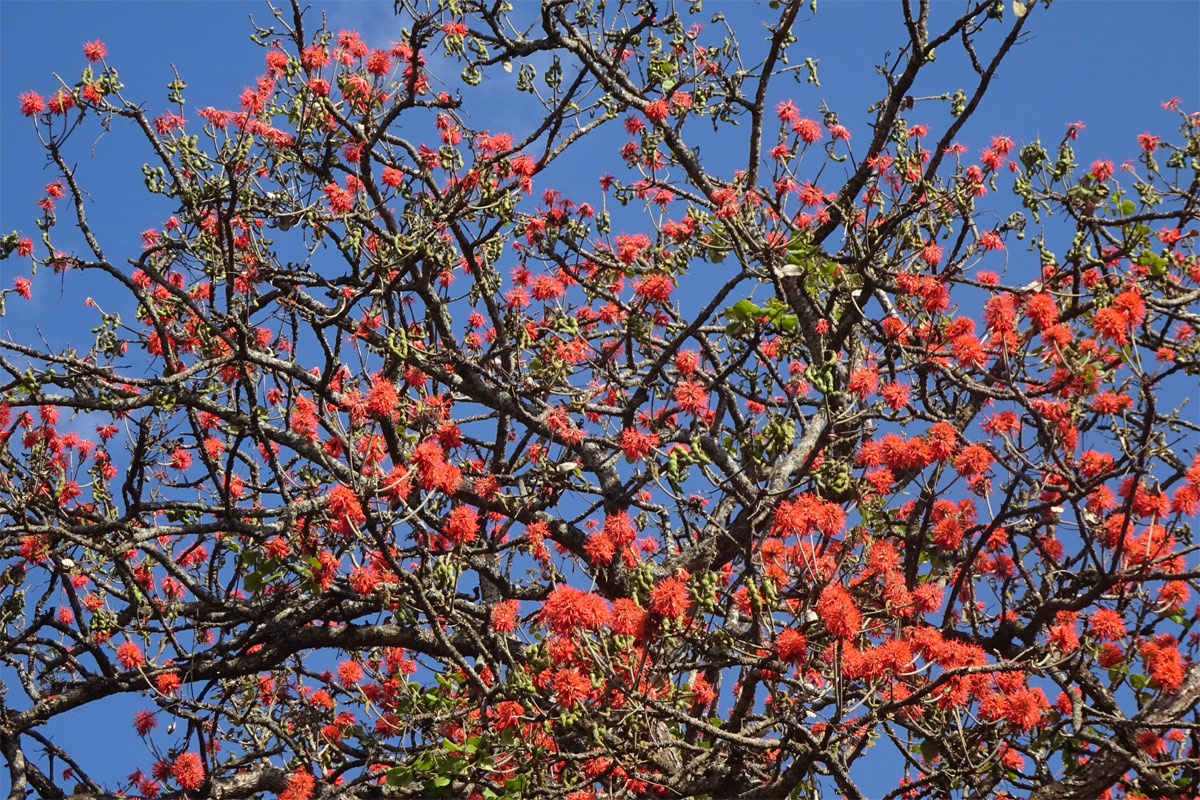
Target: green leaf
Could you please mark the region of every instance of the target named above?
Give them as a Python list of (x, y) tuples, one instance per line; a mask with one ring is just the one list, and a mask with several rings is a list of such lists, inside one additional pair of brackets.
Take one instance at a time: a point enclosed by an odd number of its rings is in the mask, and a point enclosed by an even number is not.
[(756, 316), (761, 315), (762, 311), (758, 306), (748, 299), (743, 299), (726, 309), (725, 315), (733, 320), (744, 322), (754, 318)]
[(743, 332), (755, 318), (763, 315), (763, 310), (748, 299), (744, 299), (725, 309), (724, 314), (729, 321), (726, 326), (727, 335), (737, 335)]
[(1129, 679), (1130, 685), (1137, 690), (1142, 690), (1147, 686), (1148, 680), (1146, 676), (1141, 674), (1130, 674)]
[(406, 786), (412, 782), (413, 778), (413, 770), (409, 767), (397, 766), (388, 770), (386, 774), (386, 781), (388, 785), (398, 787)]
[(813, 256), (820, 252), (819, 246), (812, 244), (808, 239), (807, 235), (797, 234), (789, 240), (788, 247), (788, 262), (794, 264), (803, 264)]

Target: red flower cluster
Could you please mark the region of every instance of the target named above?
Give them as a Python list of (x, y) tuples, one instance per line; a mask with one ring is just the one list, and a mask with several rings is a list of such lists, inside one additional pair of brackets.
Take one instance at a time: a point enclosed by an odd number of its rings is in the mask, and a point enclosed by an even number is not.
[(771, 528), (771, 535), (782, 536), (807, 535), (815, 531), (819, 531), (828, 535), (834, 535), (841, 532), (845, 525), (845, 512), (837, 502), (826, 501), (811, 493), (804, 493), (791, 500), (784, 500), (777, 505)]
[(610, 618), (610, 611), (603, 598), (591, 593), (585, 592), (566, 585), (558, 585), (548, 596), (539, 615), (541, 622), (553, 632), (560, 635), (570, 635), (579, 630), (592, 630), (600, 628), (607, 624)]
[(146, 660), (139, 646), (135, 643), (131, 641), (124, 641), (117, 649), (117, 657), (118, 661), (124, 669), (129, 670), (134, 669), (145, 664)]
[(688, 609), (690, 602), (689, 592), (686, 583), (686, 578), (679, 576), (672, 576), (661, 580), (649, 591), (649, 610), (668, 619), (679, 619)]
[(192, 752), (185, 752), (176, 757), (171, 768), (171, 774), (182, 788), (192, 790), (199, 788), (204, 781), (205, 771), (199, 754)]
[(315, 786), (315, 778), (305, 769), (298, 769), (288, 776), (286, 783), (286, 788), (279, 796), (279, 800), (311, 800)]
[(508, 599), (500, 602), (493, 606), (490, 613), (490, 620), (491, 628), (494, 632), (504, 634), (512, 633), (517, 627), (517, 619), (520, 601), (515, 599)]
[(329, 529), (344, 536), (350, 536), (354, 534), (358, 526), (365, 522), (366, 516), (358, 499), (353, 490), (346, 486), (339, 484), (331, 489), (328, 494), (328, 506), (331, 519)]
[(839, 639), (851, 639), (859, 634), (862, 623), (862, 615), (848, 591), (839, 584), (831, 583), (822, 590), (816, 605), (816, 613), (828, 632)]
[(477, 538), (479, 530), (479, 519), (478, 514), (473, 508), (459, 504), (450, 511), (443, 526), (443, 532), (455, 547), (472, 542)]
[(1185, 669), (1183, 658), (1179, 652), (1176, 639), (1168, 634), (1158, 635), (1154, 640), (1142, 644), (1141, 653), (1147, 676), (1154, 686), (1172, 692), (1180, 688), (1183, 682)]

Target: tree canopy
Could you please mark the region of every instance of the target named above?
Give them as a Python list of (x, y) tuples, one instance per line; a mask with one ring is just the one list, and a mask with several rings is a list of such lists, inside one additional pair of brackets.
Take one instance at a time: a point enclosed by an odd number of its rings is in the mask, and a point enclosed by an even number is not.
[[(57, 175), (38, 202), (36, 230), (0, 237), (8, 306), (31, 298), (31, 270), (87, 287), (94, 339), (78, 349), (0, 340), (0, 733), (12, 797), (547, 798), (1196, 798), (1200, 789), (1200, 683), (1194, 610), (1200, 426), (1181, 412), (1200, 375), (1200, 263), (1194, 251), (1200, 195), (1200, 116), (1173, 100), (1124, 153), (1077, 164), (1078, 125), (1047, 141), (996, 135), (981, 149), (958, 143), (1004, 60), (1051, 4), (896, 2), (897, 46), (880, 61), (879, 99), (864, 111), (815, 103), (818, 69), (794, 36), (817, 3), (771, 2), (765, 29), (694, 2), (397, 3), (405, 34), (391, 42), (328, 27), (294, 2), (253, 31), (265, 66), (225, 108), (190, 106), (183, 77), (169, 84), (169, 110), (150, 112), (100, 40), (84, 44), (79, 78), (16, 99)], [(131, 249), (88, 223), (105, 189), (78, 181), (75, 164), (100, 131), (126, 125), (143, 139), (145, 191), (169, 213)], [(137, 699), (128, 719), (147, 746), (103, 776), (47, 733), (82, 706), (124, 695)], [(514, 84), (539, 115), (514, 134), (470, 110), (482, 92)], [(927, 77), (936, 56), (953, 50), (969, 67), (952, 86)], [(595, 165), (588, 185), (555, 183), (568, 158)]]

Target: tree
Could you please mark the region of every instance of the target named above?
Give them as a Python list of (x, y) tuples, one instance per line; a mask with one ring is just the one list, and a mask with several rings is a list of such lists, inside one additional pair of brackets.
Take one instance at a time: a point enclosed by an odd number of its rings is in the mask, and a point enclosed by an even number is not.
[[(833, 108), (803, 114), (785, 93), (819, 78), (792, 36), (804, 4), (777, 2), (765, 39), (681, 4), (543, 2), (540, 9), (463, 1), (425, 8), (397, 2), (407, 32), (390, 44), (316, 26), (295, 4), (255, 31), (267, 68), (229, 110), (187, 107), (182, 79), (169, 85), (172, 109), (155, 116), (128, 97), (102, 42), (88, 42), (80, 81), (19, 99), (58, 175), (40, 202), (40, 242), (16, 232), (2, 239), (4, 258), (94, 286), (95, 339), (87, 353), (0, 341), (0, 556), (3, 560), (0, 735), (13, 797), (499, 797), (864, 798), (866, 769), (890, 773), (885, 797), (1196, 798), (1200, 771), (1200, 680), (1191, 599), (1200, 480), (1199, 427), (1174, 408), (1200, 371), (1200, 263), (1195, 255), (1200, 117), (1177, 108), (1179, 138), (1143, 133), (1124, 165), (1075, 163), (1075, 126), (1059, 141), (995, 139), (975, 158), (956, 142), (1004, 60), (1044, 8), (969, 2), (956, 17), (905, 1), (900, 46), (881, 67), (885, 91), (855, 143)], [(176, 209), (123, 260), (91, 225), (70, 151), (96, 125), (131, 124), (146, 140), (145, 188)], [(44, 732), (82, 706), (122, 695), (140, 698), (133, 723), (148, 745), (114, 781), (92, 774)], [(514, 79), (543, 109), (522, 139), (468, 116), (477, 85)], [(587, 147), (624, 159), (598, 186), (554, 186), (555, 169)], [(960, 49), (973, 69), (964, 89), (913, 95), (937, 50)], [(701, 139), (740, 155), (727, 175), (698, 154)], [(20, 265), (8, 302), (32, 291)], [(1019, 205), (989, 210), (1010, 188)], [(64, 218), (81, 248), (62, 246)]]

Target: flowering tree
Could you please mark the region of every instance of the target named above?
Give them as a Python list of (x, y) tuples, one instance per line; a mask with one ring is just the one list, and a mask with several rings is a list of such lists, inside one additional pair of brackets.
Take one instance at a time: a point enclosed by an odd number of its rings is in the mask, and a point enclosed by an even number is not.
[[(1125, 164), (1074, 162), (1075, 125), (1056, 143), (998, 138), (976, 155), (956, 142), (1005, 56), (1044, 9), (979, 1), (933, 25), (928, 1), (898, 3), (900, 47), (881, 68), (885, 92), (855, 139), (833, 108), (801, 110), (793, 100), (819, 79), (791, 33), (805, 6), (779, 2), (764, 39), (673, 4), (543, 2), (540, 10), (466, 0), (400, 9), (406, 35), (390, 44), (319, 28), (294, 5), (256, 32), (266, 69), (229, 109), (187, 107), (181, 79), (170, 84), (172, 109), (156, 115), (128, 97), (101, 41), (86, 43), (80, 81), (18, 99), (58, 175), (40, 201), (39, 237), (9, 234), (0, 249), (17, 276), (0, 299), (30, 298), (29, 267), (88, 284), (96, 337), (87, 353), (0, 341), (0, 670), (0, 740), (14, 797), (261, 797), (866, 798), (864, 766), (889, 776), (885, 797), (1195, 797), (1200, 789), (1200, 679), (1190, 602), (1200, 484), (1197, 427), (1175, 409), (1200, 370), (1200, 263), (1195, 254), (1200, 119), (1167, 103), (1179, 133), (1139, 135)], [(120, 256), (91, 225), (71, 151), (93, 125), (133, 125), (147, 144), (146, 188), (176, 210)], [(79, 707), (123, 694), (141, 704), (129, 720), (148, 746), (113, 779), (47, 734)], [(524, 131), (504, 133), (467, 114), (478, 88), (515, 83), (542, 112)], [(962, 50), (973, 69), (964, 88), (925, 85), (935, 48)], [(555, 186), (554, 175), (587, 147), (590, 164), (619, 152), (598, 185)], [(739, 163), (725, 172), (698, 156), (696, 141), (714, 142)]]

